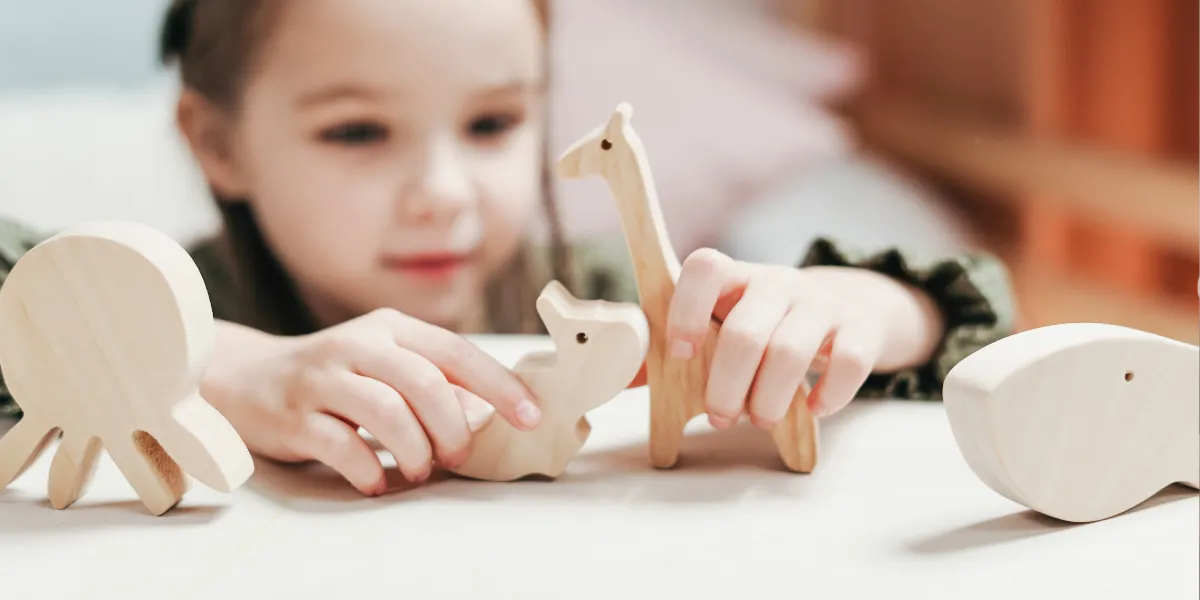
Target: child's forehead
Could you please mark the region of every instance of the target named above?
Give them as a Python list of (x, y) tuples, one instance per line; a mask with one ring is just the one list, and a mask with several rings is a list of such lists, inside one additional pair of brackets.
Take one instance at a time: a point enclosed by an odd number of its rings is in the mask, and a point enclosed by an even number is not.
[(463, 79), (485, 85), (501, 84), (510, 81), (539, 79), (542, 72), (543, 36), (532, 0), (437, 0), (314, 0), (289, 3), (262, 57), (265, 66), (274, 66), (318, 79), (333, 76), (345, 79), (422, 79), (448, 80)]

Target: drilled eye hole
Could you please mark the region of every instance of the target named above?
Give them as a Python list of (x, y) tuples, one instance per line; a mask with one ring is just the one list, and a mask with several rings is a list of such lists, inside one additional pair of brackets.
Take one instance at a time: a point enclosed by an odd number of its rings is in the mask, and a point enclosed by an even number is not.
[(601, 143), (601, 148), (606, 151), (610, 150), (612, 148), (612, 144), (609, 140), (605, 139), (603, 139)]
[(587, 342), (588, 338), (587, 334), (583, 332), (579, 332), (576, 336), (576, 340), (579, 344), (583, 344)]
[(1134, 378), (1134, 372), (1132, 371), (1126, 371), (1124, 375), (1124, 378), (1126, 382), (1131, 382)]

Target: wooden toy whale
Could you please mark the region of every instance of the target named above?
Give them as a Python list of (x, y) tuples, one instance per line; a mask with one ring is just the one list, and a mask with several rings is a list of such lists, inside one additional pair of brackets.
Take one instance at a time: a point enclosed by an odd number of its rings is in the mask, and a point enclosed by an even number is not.
[(0, 364), (7, 386), (25, 415), (0, 441), (0, 490), (22, 474), (45, 450), (58, 432), (64, 434), (51, 463), (48, 486), (51, 505), (59, 510), (72, 505), (86, 492), (102, 449), (107, 451), (150, 513), (162, 515), (179, 502), (189, 487), (189, 474), (215, 490), (228, 493), (245, 483), (255, 469), (250, 453), (229, 422), (198, 394), (198, 380), (212, 353), (214, 330), (213, 315), (204, 281), (190, 256), (168, 236), (136, 223), (90, 223), (70, 228), (33, 248), (17, 262), (0, 290)]
[[(645, 149), (631, 122), (633, 111), (629, 103), (620, 103), (609, 120), (573, 144), (557, 161), (558, 176), (570, 179), (599, 175), (605, 180), (616, 200), (628, 248), (632, 258), (640, 304), (649, 322), (651, 341), (646, 363), (651, 406), (650, 452), (653, 466), (668, 469), (677, 463), (685, 427), (692, 418), (705, 413), (705, 391), (720, 324), (714, 320), (697, 357), (685, 362), (670, 358), (665, 334), (669, 307), (682, 266), (670, 243)], [(818, 445), (816, 420), (808, 409), (807, 398), (810, 391), (805, 383), (797, 392), (784, 419), (772, 429), (771, 434), (785, 465), (795, 472), (811, 472), (815, 467)]]
[(982, 348), (955, 366), (944, 381), (944, 404), (956, 443), (972, 471), (991, 489), (1014, 502), (1066, 522), (1089, 522), (1109, 518), (1131, 509), (1174, 482), (1200, 489), (1200, 353), (1196, 346), (1133, 329), (1107, 324), (1076, 323), (1049, 326), (1015, 334)]
[(638, 373), (649, 346), (649, 332), (645, 317), (637, 305), (596, 300), (586, 301), (575, 298), (556, 280), (544, 288), (537, 301), (537, 309), (555, 345), (555, 351), (532, 353), (523, 357), (514, 367), (515, 372), (536, 396), (543, 414), (542, 423), (533, 431), (519, 431), (493, 412), (484, 419), (475, 416), (471, 418), (475, 430), (471, 454), (463, 465), (449, 470), (464, 477), (495, 481), (512, 481), (531, 476), (557, 478), (564, 473), (569, 462), (580, 450), (590, 435), (591, 428), (585, 414), (607, 402), (625, 389)]

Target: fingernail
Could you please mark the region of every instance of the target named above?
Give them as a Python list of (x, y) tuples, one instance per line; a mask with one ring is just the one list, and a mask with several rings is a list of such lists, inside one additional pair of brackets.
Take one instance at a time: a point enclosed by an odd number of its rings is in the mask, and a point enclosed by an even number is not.
[(726, 429), (732, 425), (732, 420), (726, 418), (718, 415), (709, 414), (709, 423), (715, 428), (719, 430), (723, 430)]
[(774, 426), (774, 422), (768, 421), (761, 418), (756, 415), (751, 414), (750, 419), (752, 424), (762, 429), (769, 429)]
[(517, 413), (517, 417), (522, 424), (528, 427), (534, 427), (540, 422), (541, 413), (537, 406), (533, 403), (528, 401), (524, 401), (518, 406)]
[(689, 342), (684, 340), (676, 339), (671, 343), (671, 351), (673, 358), (684, 360), (690, 359), (693, 355), (694, 351), (693, 345)]
[(426, 467), (413, 478), (413, 482), (418, 484), (424, 483), (431, 475), (432, 471), (432, 465), (426, 465)]

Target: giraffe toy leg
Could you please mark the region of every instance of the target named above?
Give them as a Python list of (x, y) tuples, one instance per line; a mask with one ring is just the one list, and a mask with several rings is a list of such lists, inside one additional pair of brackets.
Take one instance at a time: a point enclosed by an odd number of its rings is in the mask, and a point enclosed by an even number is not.
[(810, 473), (814, 470), (817, 459), (817, 424), (807, 406), (808, 392), (803, 386), (794, 397), (784, 418), (771, 429), (771, 435), (783, 461), (789, 470), (800, 473)]
[(656, 389), (652, 387), (650, 393), (651, 415), (650, 444), (652, 465), (660, 469), (674, 468), (679, 459), (684, 431), (691, 415), (687, 415), (687, 404), (684, 398), (680, 397), (678, 390), (667, 388)]

